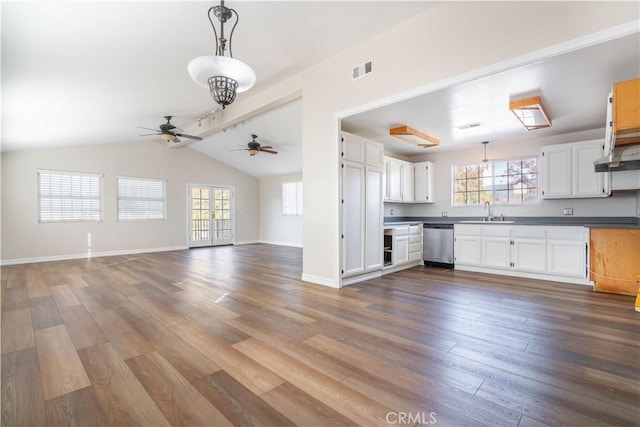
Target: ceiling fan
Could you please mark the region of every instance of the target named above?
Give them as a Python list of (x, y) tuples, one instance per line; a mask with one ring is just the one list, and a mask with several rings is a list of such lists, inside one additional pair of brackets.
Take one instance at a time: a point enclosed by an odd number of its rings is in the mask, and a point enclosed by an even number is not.
[(178, 132), (175, 131), (179, 129), (172, 125), (174, 124), (169, 123), (173, 116), (169, 115), (164, 117), (168, 122), (159, 125), (159, 129), (153, 129), (142, 127), (138, 128), (145, 129), (154, 131), (157, 133), (140, 135), (140, 136), (159, 135), (161, 136), (161, 138), (168, 142), (179, 143), (181, 142), (178, 137), (186, 138), (201, 141), (203, 138), (196, 136), (189, 135)]
[(240, 146), (244, 148), (232, 150), (230, 151), (237, 151), (244, 150), (249, 152), (250, 156), (255, 156), (259, 152), (264, 152), (272, 154), (277, 154), (278, 152), (272, 149), (272, 146), (264, 146), (260, 144), (260, 143), (256, 141), (257, 135), (255, 134), (251, 134), (252, 139), (253, 140), (247, 143), (247, 147)]

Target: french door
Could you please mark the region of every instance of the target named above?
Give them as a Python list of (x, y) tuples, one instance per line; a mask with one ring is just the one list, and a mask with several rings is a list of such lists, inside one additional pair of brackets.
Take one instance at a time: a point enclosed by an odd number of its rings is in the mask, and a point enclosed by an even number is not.
[(190, 185), (189, 190), (190, 207), (189, 220), (189, 247), (196, 247), (234, 244), (234, 224), (233, 191), (232, 187), (222, 187)]

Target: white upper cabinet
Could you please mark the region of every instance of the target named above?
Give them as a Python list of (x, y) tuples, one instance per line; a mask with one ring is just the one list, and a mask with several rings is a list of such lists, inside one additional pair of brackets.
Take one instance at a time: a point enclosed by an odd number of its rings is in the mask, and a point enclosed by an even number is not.
[(433, 203), (433, 169), (434, 167), (432, 162), (422, 162), (414, 164), (414, 203)]
[(386, 186), (385, 201), (396, 202), (402, 202), (402, 161), (388, 157), (384, 158), (386, 177)]
[(582, 198), (605, 197), (610, 194), (609, 173), (595, 173), (594, 161), (603, 156), (604, 149), (602, 140), (588, 141), (555, 145), (542, 147), (541, 156), (541, 162), (542, 198), (546, 199), (559, 198)]
[(401, 165), (402, 173), (402, 181), (401, 185), (402, 193), (402, 202), (414, 202), (414, 165), (410, 163), (403, 162)]

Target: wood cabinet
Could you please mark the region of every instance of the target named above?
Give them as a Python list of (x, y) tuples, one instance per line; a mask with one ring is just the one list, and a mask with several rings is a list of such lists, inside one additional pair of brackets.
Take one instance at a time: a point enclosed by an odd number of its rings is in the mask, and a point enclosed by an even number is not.
[(433, 176), (434, 166), (432, 162), (422, 162), (414, 164), (414, 203), (433, 203)]
[(640, 143), (640, 78), (614, 83), (612, 91), (612, 134), (615, 139), (615, 146), (627, 145)]
[(610, 173), (595, 173), (594, 161), (602, 157), (604, 153), (604, 142), (600, 140), (585, 141), (547, 146), (542, 147), (541, 154), (541, 181), (543, 199), (562, 198), (586, 198), (605, 197), (610, 194)]
[(553, 279), (566, 282), (587, 284), (586, 259), (588, 229), (576, 226), (565, 227), (551, 226), (530, 226), (501, 224), (483, 225), (456, 224), (454, 228), (454, 244), (455, 268), (466, 270), (544, 279)]
[(640, 243), (640, 229), (616, 229), (592, 228), (590, 234), (590, 259), (591, 271), (590, 278), (594, 283), (594, 287), (596, 291), (617, 293), (629, 295), (636, 295), (640, 284)]
[(383, 225), (382, 190), (383, 168), (383, 145), (351, 134), (343, 133), (342, 140), (342, 156), (344, 160), (341, 165), (341, 223), (342, 277), (349, 277), (374, 271), (381, 270), (383, 265), (383, 239), (382, 235)]

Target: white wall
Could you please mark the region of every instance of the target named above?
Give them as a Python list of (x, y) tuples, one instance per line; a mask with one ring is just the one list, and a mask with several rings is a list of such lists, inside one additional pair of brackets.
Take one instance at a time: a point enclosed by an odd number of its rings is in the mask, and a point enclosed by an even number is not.
[(266, 243), (290, 246), (302, 247), (303, 239), (303, 216), (282, 215), (282, 183), (302, 182), (302, 173), (288, 175), (264, 178), (260, 179), (260, 238), (261, 242)]
[[(256, 242), (259, 238), (259, 196), (257, 179), (188, 148), (168, 149), (162, 142), (146, 142), (24, 151), (1, 153), (2, 175), (1, 258), (4, 264), (11, 261), (74, 256), (88, 254), (87, 236), (91, 233), (91, 250), (92, 254), (157, 250), (163, 248), (178, 248), (187, 246), (187, 213), (186, 200), (188, 183), (235, 186), (236, 242)], [(103, 189), (104, 221), (97, 223), (38, 223), (38, 196), (37, 169), (104, 173)], [(167, 219), (162, 221), (117, 222), (116, 176), (167, 178)]]
[[(537, 52), (530, 60), (541, 58), (543, 49), (637, 20), (639, 16), (637, 2), (570, 2), (441, 2), (395, 27), (314, 66), (297, 75), (262, 90), (249, 91), (236, 101), (220, 120), (212, 125), (218, 128), (250, 116), (252, 112), (297, 91), (303, 91), (303, 169), (305, 193), (304, 202), (304, 232), (303, 279), (331, 286), (340, 286), (339, 261), (339, 216), (338, 165), (339, 115), (345, 116), (379, 105), (380, 100), (402, 99), (401, 93), (417, 95), (415, 88), (424, 93), (442, 88), (445, 84), (459, 84), (465, 79), (477, 78), (479, 71), (498, 63)], [(374, 72), (362, 79), (351, 81), (351, 67), (373, 59)], [(555, 47), (555, 53), (576, 48), (575, 44)], [(486, 69), (487, 73), (497, 71)]]
[[(461, 217), (468, 216), (485, 216), (484, 206), (459, 206), (453, 207), (451, 201), (452, 182), (451, 166), (456, 165), (478, 162), (484, 157), (484, 149), (479, 142), (478, 147), (414, 156), (408, 160), (415, 162), (428, 160), (434, 162), (434, 204), (410, 204), (409, 216), (441, 216), (441, 211), (447, 211), (449, 216)], [(564, 208), (573, 208), (575, 217), (607, 216), (632, 217), (636, 212), (636, 196), (634, 192), (614, 192), (611, 197), (603, 198), (548, 200), (540, 199), (539, 204), (519, 206), (507, 205), (496, 205), (493, 209), (493, 215), (534, 217), (541, 216), (561, 216)], [(487, 157), (494, 160), (534, 157), (539, 155), (541, 146), (597, 139), (604, 139), (604, 129), (515, 142), (506, 144), (488, 144), (487, 149)]]

